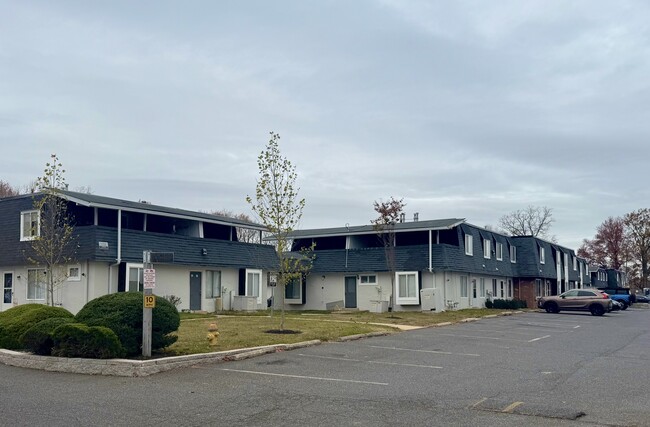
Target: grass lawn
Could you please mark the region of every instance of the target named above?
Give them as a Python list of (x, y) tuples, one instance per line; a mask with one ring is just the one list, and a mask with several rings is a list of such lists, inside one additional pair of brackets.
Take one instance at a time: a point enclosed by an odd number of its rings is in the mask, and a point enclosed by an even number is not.
[[(398, 332), (397, 328), (372, 323), (395, 324), (418, 326), (430, 326), (445, 322), (455, 322), (464, 318), (477, 317), (501, 313), (499, 309), (467, 309), (433, 314), (417, 312), (372, 313), (366, 312), (317, 312), (313, 311), (303, 312), (294, 311), (286, 312), (285, 329), (300, 332), (292, 334), (277, 334), (266, 331), (279, 329), (280, 313), (276, 312), (273, 318), (269, 317), (269, 312), (262, 311), (254, 313), (233, 312), (226, 315), (181, 313), (181, 325), (177, 334), (179, 338), (175, 344), (165, 350), (164, 355), (180, 355), (211, 352), (275, 344), (286, 344), (317, 339), (324, 341), (330, 341), (346, 336), (378, 331)], [(207, 338), (210, 323), (216, 323), (220, 334), (217, 346), (209, 346)]]

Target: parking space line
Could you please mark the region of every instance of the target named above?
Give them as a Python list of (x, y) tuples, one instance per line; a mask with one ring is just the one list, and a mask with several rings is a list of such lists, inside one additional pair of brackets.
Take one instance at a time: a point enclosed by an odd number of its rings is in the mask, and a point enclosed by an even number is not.
[(219, 369), (225, 371), (242, 373), (258, 375), (273, 376), (289, 378), (302, 379), (318, 380), (323, 381), (342, 382), (364, 384), (386, 386), (390, 384), (385, 383), (366, 381), (351, 380), (334, 378), (318, 377), (305, 376), (284, 374), (253, 371), (232, 369)]
[(532, 342), (538, 341), (542, 339), (548, 338), (552, 335), (546, 335), (544, 336), (532, 339), (528, 341), (529, 343)]
[(354, 362), (362, 363), (377, 364), (382, 364), (399, 366), (410, 367), (424, 368), (435, 369), (444, 369), (441, 366), (427, 365), (410, 364), (390, 362), (379, 361), (367, 360), (354, 359), (341, 357), (333, 357), (313, 355), (302, 354), (298, 354), (298, 356), (316, 358), (334, 360)]
[(470, 338), (477, 339), (498, 340), (504, 341), (523, 342), (527, 342), (529, 341), (507, 338), (492, 337), (478, 336), (467, 335), (457, 334), (448, 334), (441, 333), (436, 335), (455, 337)]
[(431, 350), (412, 349), (404, 348), (393, 347), (375, 346), (367, 346), (373, 348), (393, 350), (400, 351), (405, 351), (418, 352), (438, 354), (451, 355), (463, 356), (474, 357), (480, 357), (480, 355), (478, 354), (458, 353), (441, 351)]
[(523, 404), (525, 402), (518, 401), (516, 402), (514, 402), (506, 407), (500, 412), (507, 413), (512, 413), (513, 410), (517, 407)]
[(518, 329), (520, 328), (515, 328), (507, 329), (509, 328), (506, 328), (502, 329), (471, 329), (472, 332), (477, 332), (498, 333), (505, 333), (509, 334), (526, 335), (533, 335), (533, 333), (529, 332), (513, 332), (512, 329)]

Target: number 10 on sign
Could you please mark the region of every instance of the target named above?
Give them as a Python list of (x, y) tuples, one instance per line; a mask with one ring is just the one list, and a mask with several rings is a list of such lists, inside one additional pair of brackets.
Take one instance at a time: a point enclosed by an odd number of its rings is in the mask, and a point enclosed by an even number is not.
[(154, 308), (155, 306), (155, 296), (153, 295), (144, 295), (144, 308)]

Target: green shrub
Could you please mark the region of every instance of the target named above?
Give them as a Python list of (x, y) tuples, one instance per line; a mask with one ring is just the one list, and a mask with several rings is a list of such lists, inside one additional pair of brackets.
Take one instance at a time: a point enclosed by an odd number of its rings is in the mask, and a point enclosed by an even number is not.
[(39, 355), (50, 355), (53, 346), (52, 333), (57, 327), (63, 324), (74, 322), (74, 319), (70, 317), (52, 317), (38, 322), (21, 335), (20, 340), (23, 348)]
[(492, 309), (494, 305), (493, 301), (491, 299), (487, 299), (485, 302), (485, 307), (489, 309)]
[[(87, 303), (76, 316), (77, 321), (92, 326), (106, 326), (115, 332), (128, 356), (141, 354), (142, 336), (143, 294), (135, 292), (121, 292), (100, 297)], [(180, 317), (176, 308), (173, 304), (161, 297), (156, 297), (156, 306), (152, 311), (152, 350), (162, 349), (176, 342), (177, 336), (169, 335), (180, 327)]]
[(19, 306), (6, 311), (4, 315), (0, 320), (0, 348), (13, 349), (22, 349), (22, 344), (20, 339), (23, 334), (33, 326), (42, 321), (49, 318), (72, 318), (74, 317), (70, 312), (63, 308), (59, 307), (54, 307), (38, 304), (29, 304), (24, 306)]
[[(492, 302), (494, 309), (518, 309), (527, 307), (526, 301), (522, 300), (513, 299), (513, 300), (496, 299)], [(493, 308), (488, 306), (486, 300), (486, 308)]]
[(66, 357), (78, 357), (104, 359), (120, 357), (124, 356), (124, 351), (116, 334), (109, 328), (98, 326), (89, 326), (79, 323), (68, 323), (58, 326), (52, 333), (52, 337), (54, 344), (51, 352), (53, 356)]

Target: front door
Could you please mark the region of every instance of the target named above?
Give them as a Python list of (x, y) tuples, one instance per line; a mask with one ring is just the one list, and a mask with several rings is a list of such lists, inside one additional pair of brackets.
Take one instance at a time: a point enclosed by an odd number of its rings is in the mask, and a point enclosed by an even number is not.
[(190, 272), (190, 310), (201, 310), (201, 272)]
[(356, 276), (345, 276), (345, 308), (357, 308), (357, 280)]
[(13, 285), (13, 273), (9, 272), (5, 272), (3, 275), (3, 281), (2, 304), (0, 304), (0, 311), (5, 311), (13, 306), (13, 291), (14, 293)]

